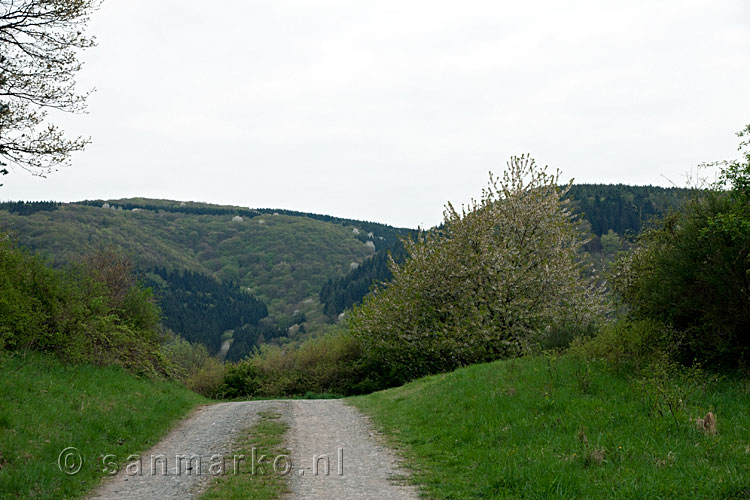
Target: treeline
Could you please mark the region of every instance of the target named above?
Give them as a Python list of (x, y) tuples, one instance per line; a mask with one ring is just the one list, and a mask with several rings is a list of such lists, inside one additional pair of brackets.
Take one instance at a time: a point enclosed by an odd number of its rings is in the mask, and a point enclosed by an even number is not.
[(258, 211), (247, 209), (237, 208), (217, 207), (169, 205), (161, 205), (130, 202), (108, 202), (104, 200), (84, 200), (74, 204), (96, 207), (105, 207), (107, 205), (111, 208), (121, 208), (124, 210), (134, 210), (132, 209), (155, 211), (161, 211), (175, 213), (182, 213), (194, 215), (210, 215), (219, 216), (234, 215), (250, 218), (260, 215)]
[(9, 201), (0, 203), (0, 210), (6, 210), (12, 213), (24, 216), (43, 211), (49, 212), (57, 210), (60, 204), (58, 202), (50, 201)]
[(667, 188), (652, 186), (642, 186), (591, 184), (573, 184), (567, 196), (573, 200), (573, 210), (581, 215), (591, 224), (591, 231), (597, 236), (605, 235), (610, 229), (621, 235), (636, 235), (640, 233), (645, 223), (654, 218), (663, 216), (671, 210), (678, 208), (695, 192), (691, 189), (679, 188)]
[(213, 352), (217, 352), (221, 346), (223, 332), (230, 330), (237, 330), (246, 325), (257, 326), (259, 321), (268, 315), (266, 304), (243, 290), (234, 282), (221, 282), (210, 276), (198, 272), (169, 270), (162, 267), (149, 270), (143, 280), (144, 284), (152, 288), (162, 311), (164, 326), (176, 332), (190, 342), (197, 342), (207, 346)]

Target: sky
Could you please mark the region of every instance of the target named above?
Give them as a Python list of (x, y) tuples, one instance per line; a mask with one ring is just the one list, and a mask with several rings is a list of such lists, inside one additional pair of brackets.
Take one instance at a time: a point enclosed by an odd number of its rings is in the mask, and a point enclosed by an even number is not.
[(554, 1), (328, 0), (106, 0), (86, 31), (97, 36), (98, 46), (81, 55), (86, 67), (78, 74), (79, 90), (95, 88), (86, 114), (52, 117), (71, 135), (91, 136), (93, 144), (73, 156), (73, 165), (42, 179), (17, 169), (1, 180), (0, 199), (77, 201), (138, 196), (306, 211), (409, 227), (438, 225), (446, 201), (458, 205), (480, 195), (490, 172), (501, 173), (509, 157), (525, 153), (577, 183), (615, 183), (683, 186), (698, 163), (737, 157), (737, 131), (750, 122), (750, 4), (745, 0)]

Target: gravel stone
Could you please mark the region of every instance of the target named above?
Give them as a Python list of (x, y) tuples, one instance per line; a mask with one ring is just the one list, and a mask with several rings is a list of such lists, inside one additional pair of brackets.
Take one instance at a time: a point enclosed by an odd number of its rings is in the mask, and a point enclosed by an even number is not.
[[(362, 415), (357, 409), (338, 400), (291, 400), (290, 428), (287, 439), (287, 446), (290, 450), (294, 467), (290, 476), (291, 500), (338, 499), (418, 499), (418, 494), (414, 488), (405, 484), (406, 471), (400, 467), (398, 458), (381, 441), (366, 416)], [(317, 460), (317, 475), (314, 464)], [(325, 474), (327, 464), (329, 475)]]
[[(132, 475), (123, 464), (117, 475), (107, 479), (91, 496), (91, 500), (149, 499), (182, 500), (194, 498), (205, 488), (212, 476), (209, 470), (212, 456), (219, 455), (226, 458), (226, 467), (231, 472), (232, 456), (231, 444), (238, 432), (252, 426), (258, 417), (258, 412), (274, 409), (280, 406), (276, 401), (254, 401), (223, 403), (200, 407), (150, 450), (142, 454), (142, 465), (141, 474)], [(186, 460), (180, 461), (178, 475), (178, 455), (190, 456), (197, 455), (201, 457), (199, 475), (196, 467), (189, 471), (185, 470), (192, 465)], [(151, 457), (165, 456), (167, 474), (163, 474), (162, 462), (156, 462), (152, 472)]]

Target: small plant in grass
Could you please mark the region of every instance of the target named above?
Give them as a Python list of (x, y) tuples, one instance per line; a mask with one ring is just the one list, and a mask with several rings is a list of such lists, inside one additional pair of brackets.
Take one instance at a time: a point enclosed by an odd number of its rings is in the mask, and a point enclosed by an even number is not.
[(593, 382), (589, 362), (585, 361), (576, 363), (574, 370), (574, 374), (579, 390), (584, 394), (588, 395), (593, 394)]
[(662, 417), (671, 417), (676, 429), (691, 422), (686, 414), (691, 401), (697, 400), (701, 394), (705, 398), (708, 388), (721, 380), (720, 376), (706, 372), (698, 365), (686, 368), (671, 360), (663, 353), (660, 358), (656, 358), (643, 373), (649, 373), (634, 381), (635, 386), (648, 406), (650, 414)]
[(559, 352), (552, 350), (548, 350), (543, 352), (546, 364), (547, 373), (553, 386), (556, 385), (560, 378), (558, 364), (560, 356)]

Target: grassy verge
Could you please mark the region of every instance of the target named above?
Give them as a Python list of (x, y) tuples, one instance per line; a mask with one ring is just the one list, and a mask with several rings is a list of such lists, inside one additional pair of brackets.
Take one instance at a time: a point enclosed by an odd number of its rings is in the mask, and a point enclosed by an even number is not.
[[(63, 364), (52, 356), (35, 353), (9, 355), (0, 352), (0, 498), (38, 498), (43, 499), (76, 498), (93, 488), (103, 477), (103, 455), (111, 454), (107, 461), (125, 462), (130, 454), (141, 452), (157, 442), (172, 425), (194, 407), (207, 400), (175, 383), (137, 378), (120, 369)], [(73, 475), (64, 474), (57, 465), (62, 449), (75, 446), (83, 459), (80, 471)], [(68, 458), (68, 465), (75, 468), (77, 459), (74, 451)]]
[[(559, 359), (529, 358), (472, 366), (451, 373), (424, 378), (399, 388), (351, 399), (352, 403), (372, 417), (401, 449), (414, 472), (413, 479), (431, 499), (507, 498), (614, 498), (618, 499), (671, 498), (750, 498), (750, 384), (740, 381), (708, 381), (704, 384), (671, 380), (663, 386), (612, 373), (595, 364), (584, 364), (567, 356)], [(718, 417), (718, 433), (711, 436), (697, 429), (694, 421), (711, 409)], [(674, 403), (674, 417), (666, 403)]]
[[(224, 475), (218, 476), (202, 496), (200, 500), (275, 500), (288, 491), (285, 476), (274, 470), (273, 458), (290, 453), (283, 446), (283, 438), (288, 426), (280, 419), (280, 413), (270, 411), (261, 413), (259, 422), (240, 436), (235, 444), (235, 455), (244, 455), (246, 460), (238, 462), (237, 470), (233, 469), (233, 465), (228, 464)], [(252, 462), (253, 457), (267, 457), (262, 466)], [(283, 470), (287, 463), (282, 460), (278, 462), (279, 470)]]

